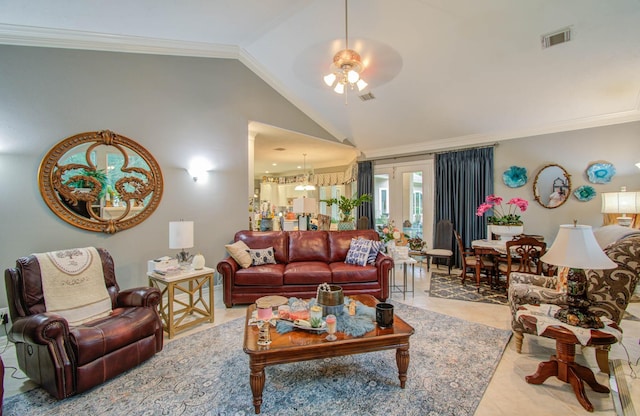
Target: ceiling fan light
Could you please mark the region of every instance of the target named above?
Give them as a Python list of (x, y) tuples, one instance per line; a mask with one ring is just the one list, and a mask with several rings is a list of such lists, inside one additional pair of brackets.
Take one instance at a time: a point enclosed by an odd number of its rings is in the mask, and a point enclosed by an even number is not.
[(358, 88), (359, 91), (361, 91), (367, 87), (368, 85), (363, 79), (359, 79), (356, 84)]
[(330, 87), (332, 86), (336, 79), (336, 75), (333, 73), (327, 75), (323, 78), (326, 85)]
[(359, 73), (353, 70), (349, 70), (347, 74), (347, 78), (348, 82), (352, 84), (357, 82), (360, 78)]
[(339, 83), (335, 86), (334, 91), (339, 94), (343, 94), (344, 92), (344, 85), (343, 83)]

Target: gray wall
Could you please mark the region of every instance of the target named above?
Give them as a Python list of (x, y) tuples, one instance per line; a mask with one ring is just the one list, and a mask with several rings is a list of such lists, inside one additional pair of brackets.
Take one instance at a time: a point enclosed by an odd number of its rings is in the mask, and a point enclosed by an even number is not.
[[(237, 60), (178, 57), (54, 49), (0, 45), (0, 210), (0, 264), (3, 270), (14, 265), (17, 258), (32, 253), (89, 245), (107, 248), (115, 258), (119, 283), (123, 289), (146, 284), (146, 260), (177, 252), (168, 248), (168, 221), (183, 219), (195, 221), (195, 248), (190, 252), (201, 251), (211, 268), (225, 255), (224, 244), (231, 240), (235, 232), (248, 226), (248, 122), (254, 120), (317, 137), (333, 139), (328, 133), (287, 101)], [(164, 195), (159, 207), (150, 218), (134, 228), (111, 235), (82, 231), (57, 218), (44, 203), (38, 190), (37, 173), (40, 160), (55, 143), (75, 133), (109, 129), (135, 140), (151, 152), (161, 166), (165, 181)], [(206, 185), (194, 183), (185, 170), (193, 156), (204, 156), (214, 165)], [(5, 285), (0, 283), (0, 306), (6, 305)]]
[[(571, 224), (575, 218), (579, 223), (596, 227), (602, 226), (603, 217), (601, 213), (601, 192), (618, 192), (621, 186), (626, 186), (628, 191), (640, 191), (640, 170), (634, 164), (640, 162), (640, 121), (624, 124), (523, 138), (501, 142), (494, 151), (495, 161), (495, 194), (507, 199), (519, 197), (529, 200), (529, 209), (521, 215), (525, 223), (525, 232), (544, 235), (547, 242), (553, 242), (560, 224)], [(544, 166), (551, 163), (561, 165), (570, 175), (572, 191), (582, 185), (590, 185), (597, 191), (596, 197), (586, 202), (581, 202), (572, 194), (562, 206), (552, 209), (543, 208), (534, 200), (533, 183), (536, 175)], [(604, 161), (612, 163), (617, 170), (610, 183), (605, 184), (593, 184), (588, 181), (586, 170), (593, 163)], [(521, 166), (527, 169), (529, 180), (522, 188), (509, 188), (502, 182), (502, 173), (512, 165)]]
[[(229, 60), (67, 50), (0, 45), (0, 193), (0, 266), (4, 269), (13, 265), (18, 257), (35, 252), (92, 245), (107, 248), (114, 256), (120, 285), (125, 288), (146, 284), (146, 260), (175, 252), (168, 249), (168, 221), (182, 219), (196, 221), (195, 251), (201, 251), (212, 268), (225, 255), (224, 246), (236, 231), (248, 226), (248, 122), (253, 120), (331, 140), (330, 135), (237, 61)], [(132, 229), (112, 235), (92, 233), (78, 229), (57, 218), (42, 201), (37, 184), (37, 170), (42, 157), (57, 142), (75, 133), (109, 129), (136, 140), (153, 154), (162, 168), (165, 181), (164, 195), (159, 207), (149, 219)], [(578, 219), (580, 223), (598, 226), (602, 223), (599, 196), (589, 202), (580, 202), (572, 196), (563, 206), (551, 210), (540, 207), (533, 199), (532, 182), (539, 169), (549, 163), (558, 163), (568, 169), (574, 187), (588, 183), (584, 172), (590, 163), (601, 160), (612, 162), (619, 172), (608, 185), (593, 185), (598, 192), (618, 190), (623, 184), (630, 190), (640, 190), (640, 171), (634, 165), (640, 158), (640, 122), (511, 140), (502, 142), (495, 150), (496, 193), (506, 198), (518, 196), (530, 200), (530, 209), (523, 215), (526, 232), (542, 234), (552, 242), (559, 224)], [(194, 183), (185, 171), (191, 157), (205, 156), (215, 165), (205, 186)], [(522, 188), (510, 189), (501, 183), (502, 174), (511, 164), (528, 168), (530, 181)], [(0, 284), (0, 306), (7, 305), (4, 285)]]

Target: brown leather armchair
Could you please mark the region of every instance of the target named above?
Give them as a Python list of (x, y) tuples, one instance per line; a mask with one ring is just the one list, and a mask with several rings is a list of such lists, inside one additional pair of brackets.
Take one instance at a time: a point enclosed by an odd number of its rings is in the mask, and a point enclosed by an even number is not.
[(87, 390), (147, 360), (163, 348), (163, 330), (157, 307), (161, 294), (157, 288), (144, 287), (125, 290), (120, 290), (115, 278), (114, 263), (110, 254), (105, 249), (98, 249), (102, 263), (105, 284), (111, 300), (112, 312), (109, 316), (101, 318), (73, 327), (60, 315), (46, 311), (42, 288), (40, 266), (36, 257), (32, 255), (18, 259), (15, 268), (5, 269), (5, 280), (12, 324), (8, 337), (15, 344), (19, 368), (31, 379), (59, 400)]

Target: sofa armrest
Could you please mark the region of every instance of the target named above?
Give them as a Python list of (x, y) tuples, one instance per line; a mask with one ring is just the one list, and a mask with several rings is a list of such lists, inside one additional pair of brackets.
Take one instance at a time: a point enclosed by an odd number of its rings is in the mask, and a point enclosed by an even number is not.
[(160, 290), (158, 288), (150, 287), (140, 287), (119, 291), (117, 298), (117, 305), (120, 307), (157, 307), (160, 302), (161, 294)]
[(10, 340), (15, 343), (19, 342), (31, 344), (46, 345), (53, 343), (63, 345), (69, 338), (69, 327), (67, 321), (60, 315), (53, 313), (42, 313), (17, 319), (13, 324), (9, 333)]
[(545, 288), (554, 289), (554, 291), (557, 286), (557, 276), (546, 276), (528, 273), (515, 272), (511, 272), (510, 277), (510, 283), (519, 283), (532, 285)]
[(393, 258), (382, 253), (378, 253), (376, 258), (375, 265), (377, 269), (377, 275), (378, 281), (382, 289), (382, 301), (386, 300), (390, 296), (389, 289), (389, 272), (393, 269), (394, 263)]
[(233, 277), (234, 279), (235, 274), (240, 267), (236, 261), (231, 257), (227, 257), (219, 262), (216, 268), (218, 272), (222, 275), (223, 289), (223, 300), (227, 308), (231, 308), (233, 306), (232, 297)]
[[(68, 322), (58, 314), (47, 312), (20, 318), (15, 321), (9, 333), (9, 339), (16, 344), (16, 350), (21, 370), (31, 379), (40, 385), (52, 395), (58, 399), (63, 399), (75, 394), (75, 378), (76, 370), (75, 366), (76, 358), (72, 357), (72, 353)], [(38, 365), (26, 364), (25, 355), (32, 355), (37, 357)]]

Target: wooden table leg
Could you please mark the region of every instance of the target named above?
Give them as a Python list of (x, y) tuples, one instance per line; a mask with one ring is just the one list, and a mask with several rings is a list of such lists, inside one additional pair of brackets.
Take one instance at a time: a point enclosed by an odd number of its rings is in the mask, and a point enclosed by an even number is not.
[(579, 402), (586, 410), (591, 412), (594, 410), (593, 406), (586, 396), (584, 388), (585, 381), (594, 391), (604, 393), (609, 393), (609, 388), (598, 383), (592, 370), (575, 362), (575, 344), (565, 343), (556, 339), (556, 345), (557, 355), (551, 356), (550, 361), (540, 363), (537, 370), (533, 375), (524, 377), (526, 381), (531, 384), (542, 384), (545, 380), (551, 376), (556, 376), (559, 380), (570, 383)]
[(409, 346), (401, 347), (396, 350), (396, 360), (397, 364), (400, 383), (401, 388), (405, 389), (405, 385), (407, 378), (407, 374), (410, 358), (409, 350)]
[(262, 398), (263, 388), (264, 390), (265, 378), (264, 363), (260, 362), (260, 363), (254, 361), (250, 359), (250, 384), (252, 392), (253, 398), (253, 403), (255, 410), (255, 414), (259, 414), (261, 410)]
[(476, 254), (476, 261), (475, 272), (476, 276), (477, 292), (480, 293), (480, 286), (481, 272), (481, 268), (482, 260), (480, 254)]

